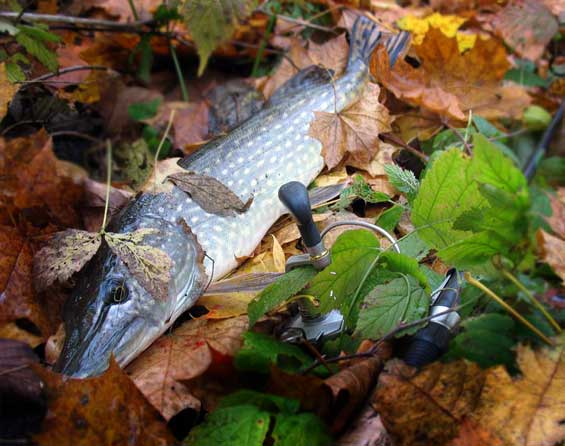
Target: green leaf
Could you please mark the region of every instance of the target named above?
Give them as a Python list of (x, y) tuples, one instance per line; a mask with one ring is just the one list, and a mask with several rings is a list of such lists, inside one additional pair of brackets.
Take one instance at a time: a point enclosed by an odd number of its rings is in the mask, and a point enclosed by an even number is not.
[(426, 257), (429, 251), (428, 245), (419, 237), (417, 232), (415, 231), (398, 240), (398, 244), (400, 249), (402, 253), (406, 255), (414, 258), (417, 260), (421, 260)]
[(29, 54), (33, 56), (48, 69), (53, 72), (57, 71), (58, 65), (56, 54), (47, 48), (41, 41), (37, 40), (26, 33), (20, 32), (15, 37), (17, 42), (23, 46)]
[(230, 445), (239, 446), (262, 446), (270, 426), (270, 413), (259, 409), (252, 405), (240, 405), (238, 406), (230, 407), (219, 409), (211, 413), (204, 423), (193, 429), (185, 441), (185, 444), (193, 446), (226, 446)]
[(296, 371), (311, 362), (311, 358), (299, 348), (294, 345), (277, 341), (273, 338), (263, 334), (251, 332), (243, 334), (244, 342), (243, 346), (236, 355), (234, 362), (237, 368), (244, 371), (252, 371), (260, 373), (269, 373), (271, 365), (276, 365), (280, 368), (289, 372)]
[(218, 407), (223, 408), (249, 404), (255, 406), (260, 409), (271, 412), (280, 412), (290, 414), (295, 414), (299, 412), (300, 406), (300, 402), (295, 400), (245, 389), (243, 389), (226, 396), (222, 398)]
[(384, 229), (389, 232), (393, 232), (400, 220), (404, 210), (401, 205), (394, 205), (394, 206), (384, 211), (377, 219), (376, 224)]
[[(427, 316), (430, 300), (429, 294), (420, 286), (416, 280), (408, 276), (404, 276), (384, 285), (378, 286), (366, 296), (360, 310), (357, 328), (357, 334), (365, 338), (377, 339), (383, 336), (400, 325), (412, 322)], [(403, 335), (415, 332), (420, 327), (414, 327), (398, 334)]]
[(327, 431), (326, 427), (316, 415), (309, 413), (304, 413), (295, 415), (279, 414), (276, 418), (275, 426), (272, 435), (274, 441), (273, 446), (323, 446), (332, 444), (333, 440)]
[(378, 191), (374, 191), (361, 175), (356, 175), (354, 178), (353, 184), (342, 191), (338, 202), (333, 206), (337, 209), (343, 209), (349, 206), (355, 199), (361, 199), (367, 203), (376, 203), (387, 202), (391, 199), (387, 194)]
[(527, 127), (532, 130), (542, 130), (546, 128), (550, 123), (552, 119), (552, 115), (548, 111), (541, 107), (536, 105), (527, 107), (523, 114), (523, 120)]
[(147, 102), (134, 103), (128, 106), (128, 114), (131, 119), (137, 121), (141, 121), (152, 118), (157, 114), (158, 108), (161, 103), (161, 98), (157, 98)]
[(379, 259), (379, 263), (388, 271), (403, 274), (410, 275), (417, 279), (421, 286), (430, 291), (428, 280), (425, 274), (421, 271), (417, 260), (405, 254), (401, 254), (391, 251), (387, 251), (382, 253)]
[(182, 14), (193, 39), (196, 45), (200, 59), (200, 63), (198, 71), (199, 76), (203, 73), (209, 58), (213, 51), (221, 44), (228, 40), (232, 35), (237, 24), (241, 22), (250, 15), (257, 5), (257, 0), (186, 0), (183, 5)]
[(252, 327), (259, 318), (269, 311), (277, 307), (290, 298), (295, 295), (306, 286), (311, 279), (316, 275), (317, 271), (312, 267), (304, 266), (306, 267), (297, 268), (285, 274), (276, 281), (267, 287), (252, 300), (248, 306), (249, 326)]
[(459, 149), (450, 149), (440, 155), (428, 170), (421, 184), (418, 194), (413, 203), (412, 220), (418, 231), (418, 236), (432, 247), (438, 249), (444, 248), (470, 235), (464, 231), (460, 231), (453, 228), (453, 224), (457, 218), (467, 210), (482, 205), (484, 201), (472, 176), (469, 169), (470, 161)]
[(464, 330), (451, 341), (446, 359), (451, 360), (463, 358), (473, 361), (485, 368), (500, 364), (503, 364), (512, 369), (515, 366), (514, 361), (514, 352), (511, 350), (515, 343), (512, 334), (515, 324), (513, 320), (508, 316), (495, 313), (488, 313), (474, 318), (468, 319), (461, 324)]
[(151, 45), (151, 34), (146, 34), (142, 36), (140, 41), (134, 50), (134, 52), (139, 51), (140, 55), (139, 64), (137, 72), (138, 78), (147, 83), (150, 83), (152, 64), (153, 66), (153, 51)]
[(399, 191), (405, 193), (409, 201), (412, 201), (417, 194), (420, 184), (412, 172), (394, 164), (384, 165), (385, 172), (387, 173), (389, 182)]
[(17, 25), (18, 30), (22, 33), (24, 33), (34, 39), (43, 42), (48, 42), (57, 43), (61, 41), (60, 37), (55, 34), (49, 32), (45, 26), (45, 29), (38, 25), (34, 26), (24, 25)]
[(370, 267), (380, 253), (379, 241), (372, 232), (363, 229), (344, 232), (338, 237), (331, 250), (332, 262), (329, 266), (315, 276), (306, 292), (316, 297), (320, 302), (320, 309), (323, 313), (336, 308), (349, 310), (353, 298), (363, 278), (368, 272)]
[(5, 64), (7, 76), (9, 81), (13, 83), (22, 82), (26, 80), (25, 74), (21, 68), (17, 63), (10, 62)]

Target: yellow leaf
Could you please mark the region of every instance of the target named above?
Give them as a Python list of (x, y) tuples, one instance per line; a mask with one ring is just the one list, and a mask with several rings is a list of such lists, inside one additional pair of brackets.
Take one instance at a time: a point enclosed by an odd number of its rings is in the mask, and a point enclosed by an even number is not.
[(275, 235), (272, 235), (273, 242), (272, 253), (274, 265), (277, 272), (283, 273), (285, 270), (286, 258), (283, 250), (280, 244)]
[(19, 88), (16, 84), (12, 84), (8, 79), (5, 63), (1, 62), (0, 65), (0, 121), (6, 114), (8, 109), (8, 105), (11, 100)]
[(443, 15), (436, 12), (426, 17), (421, 18), (410, 15), (404, 16), (396, 22), (400, 29), (412, 32), (413, 40), (414, 43), (420, 45), (423, 41), (426, 34), (431, 27), (438, 29), (448, 37), (456, 37), (459, 51), (462, 52), (473, 47), (477, 36), (474, 34), (467, 34), (462, 32), (458, 32), (459, 28), (468, 20), (464, 18), (454, 15)]

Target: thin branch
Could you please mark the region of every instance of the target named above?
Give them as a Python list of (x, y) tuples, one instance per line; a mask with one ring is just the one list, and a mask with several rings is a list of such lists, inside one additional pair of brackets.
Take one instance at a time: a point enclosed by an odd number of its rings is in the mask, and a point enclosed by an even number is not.
[(394, 135), (390, 133), (384, 133), (379, 135), (382, 139), (402, 147), (408, 151), (421, 159), (427, 164), (429, 157), (423, 153), (412, 147), (401, 139)]
[(112, 145), (110, 140), (108, 138), (107, 143), (107, 175), (106, 188), (105, 205), (103, 218), (100, 233), (104, 235), (106, 226), (108, 213), (110, 196), (111, 184), (111, 179), (112, 157)]
[[(32, 13), (25, 13), (21, 16), (21, 20), (31, 22), (61, 23), (75, 25), (98, 26), (118, 30), (126, 31), (145, 26), (150, 26), (153, 22), (153, 20), (138, 21), (126, 23), (122, 23), (109, 20), (96, 19), (59, 15)], [(0, 18), (10, 19), (14, 20), (18, 18), (19, 13), (13, 12), (0, 12)]]
[(103, 71), (116, 71), (109, 67), (98, 65), (78, 65), (61, 69), (57, 72), (48, 73), (28, 81), (20, 81), (16, 83), (21, 84), (28, 84), (41, 83), (49, 79), (73, 72), (89, 70), (96, 71), (96, 70)]
[(71, 130), (67, 131), (57, 131), (50, 134), (51, 137), (62, 136), (70, 136), (84, 139), (100, 145), (104, 144), (104, 141), (100, 139), (94, 137), (90, 135), (75, 131), (69, 131)]
[(462, 143), (465, 149), (465, 151), (468, 155), (472, 156), (472, 151), (471, 146), (466, 139), (457, 128), (452, 125), (446, 120), (446, 119), (442, 121), (445, 126), (452, 130), (454, 134), (458, 137)]

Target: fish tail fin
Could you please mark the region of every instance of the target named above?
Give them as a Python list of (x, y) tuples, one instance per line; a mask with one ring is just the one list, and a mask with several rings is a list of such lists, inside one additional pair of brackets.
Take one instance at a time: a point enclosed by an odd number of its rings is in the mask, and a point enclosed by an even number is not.
[(396, 61), (399, 57), (403, 55), (408, 48), (410, 43), (410, 32), (402, 31), (395, 35), (390, 36), (387, 40), (385, 46), (388, 55), (391, 68), (393, 67)]
[(359, 16), (354, 23), (350, 37), (350, 45), (348, 62), (348, 66), (350, 66), (356, 61), (360, 60), (368, 64), (370, 58), (373, 51), (379, 43), (382, 37), (380, 26), (365, 16)]

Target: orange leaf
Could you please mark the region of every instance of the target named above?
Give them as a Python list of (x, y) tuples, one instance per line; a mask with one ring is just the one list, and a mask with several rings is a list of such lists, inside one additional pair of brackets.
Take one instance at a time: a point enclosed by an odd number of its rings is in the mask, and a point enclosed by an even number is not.
[(380, 89), (377, 85), (369, 83), (360, 100), (338, 113), (315, 112), (315, 119), (310, 126), (309, 135), (319, 140), (323, 147), (322, 154), (330, 170), (339, 164), (347, 154), (349, 159), (357, 163), (368, 164), (379, 150), (380, 142), (378, 135), (391, 130), (391, 118), (387, 109), (378, 101)]

